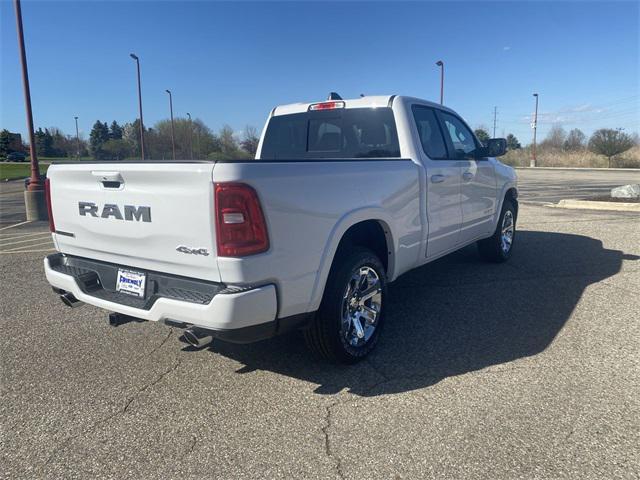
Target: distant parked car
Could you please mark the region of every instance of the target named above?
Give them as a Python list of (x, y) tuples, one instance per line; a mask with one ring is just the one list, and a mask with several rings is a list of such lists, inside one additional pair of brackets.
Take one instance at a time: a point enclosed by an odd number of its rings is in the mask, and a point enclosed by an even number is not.
[(15, 162), (25, 162), (27, 155), (21, 152), (12, 152), (7, 155), (6, 160), (6, 161)]

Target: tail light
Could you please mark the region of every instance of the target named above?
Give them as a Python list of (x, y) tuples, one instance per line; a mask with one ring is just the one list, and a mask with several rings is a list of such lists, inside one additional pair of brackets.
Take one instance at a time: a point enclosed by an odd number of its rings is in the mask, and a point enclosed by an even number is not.
[(50, 187), (50, 179), (46, 177), (45, 182), (45, 196), (48, 216), (49, 226), (51, 232), (55, 232), (55, 225), (52, 210), (51, 196)]
[(257, 194), (253, 188), (245, 184), (239, 183), (216, 183), (215, 188), (216, 231), (218, 256), (227, 257), (238, 257), (256, 254), (268, 250), (269, 246), (268, 234), (264, 217)]

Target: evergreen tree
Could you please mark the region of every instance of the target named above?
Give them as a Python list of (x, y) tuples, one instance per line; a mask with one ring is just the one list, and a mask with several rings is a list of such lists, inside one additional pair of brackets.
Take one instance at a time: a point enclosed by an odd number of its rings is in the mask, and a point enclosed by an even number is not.
[(509, 150), (513, 150), (520, 149), (521, 145), (515, 135), (509, 133), (506, 139), (507, 143), (507, 149)]
[(3, 129), (0, 133), (0, 155), (4, 156), (11, 152), (9, 150), (11, 141), (9, 130)]
[(118, 140), (122, 139), (123, 135), (123, 128), (114, 120), (111, 125), (109, 135), (111, 139)]
[(104, 157), (103, 145), (109, 140), (109, 128), (106, 122), (103, 123), (98, 120), (94, 124), (90, 134), (90, 150), (93, 157), (98, 160)]
[(47, 157), (54, 155), (53, 148), (53, 137), (48, 129), (42, 130), (42, 128), (38, 128), (38, 129), (35, 133), (36, 152), (38, 156)]
[(474, 131), (474, 132), (478, 140), (484, 145), (486, 145), (486, 142), (490, 139), (490, 135), (489, 134), (484, 128), (479, 128)]

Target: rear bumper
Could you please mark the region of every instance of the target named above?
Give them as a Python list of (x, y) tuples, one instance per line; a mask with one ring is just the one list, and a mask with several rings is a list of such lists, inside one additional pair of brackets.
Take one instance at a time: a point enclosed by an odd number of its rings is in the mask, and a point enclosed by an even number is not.
[[(148, 321), (161, 321), (183, 325), (191, 325), (214, 331), (215, 336), (237, 343), (245, 343), (271, 337), (280, 332), (277, 316), (277, 300), (275, 285), (266, 285), (236, 292), (221, 284), (208, 283), (211, 287), (210, 294), (205, 300), (199, 299), (201, 303), (162, 296), (141, 300), (138, 305), (109, 288), (108, 271), (95, 267), (93, 261), (74, 258), (76, 264), (62, 268), (72, 258), (59, 253), (44, 258), (44, 267), (47, 280), (55, 288), (72, 293), (79, 301), (111, 311)], [(188, 280), (176, 278), (175, 282), (188, 282)], [(87, 269), (91, 271), (89, 278), (90, 285), (87, 281)], [(166, 281), (166, 277), (156, 274), (162, 280)], [(118, 266), (106, 265), (112, 269)], [(150, 277), (155, 272), (147, 272)]]

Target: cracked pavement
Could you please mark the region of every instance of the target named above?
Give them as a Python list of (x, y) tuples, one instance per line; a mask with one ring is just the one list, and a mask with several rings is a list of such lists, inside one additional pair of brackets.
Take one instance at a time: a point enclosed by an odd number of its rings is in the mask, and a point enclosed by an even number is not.
[(109, 327), (106, 313), (91, 306), (68, 310), (53, 294), (44, 280), (41, 252), (0, 256), (1, 317), (0, 466), (3, 478), (117, 478), (121, 479), (212, 478), (488, 478), (497, 479), (536, 478), (637, 478), (640, 474), (640, 342), (640, 216), (636, 214), (562, 210), (522, 205), (513, 259), (503, 266), (481, 263), (473, 246), (403, 276), (391, 286), (384, 336), (373, 355), (358, 365), (346, 367), (323, 364), (308, 354), (298, 333), (243, 347), (219, 342), (200, 352), (179, 341), (180, 330), (156, 323), (131, 323)]

